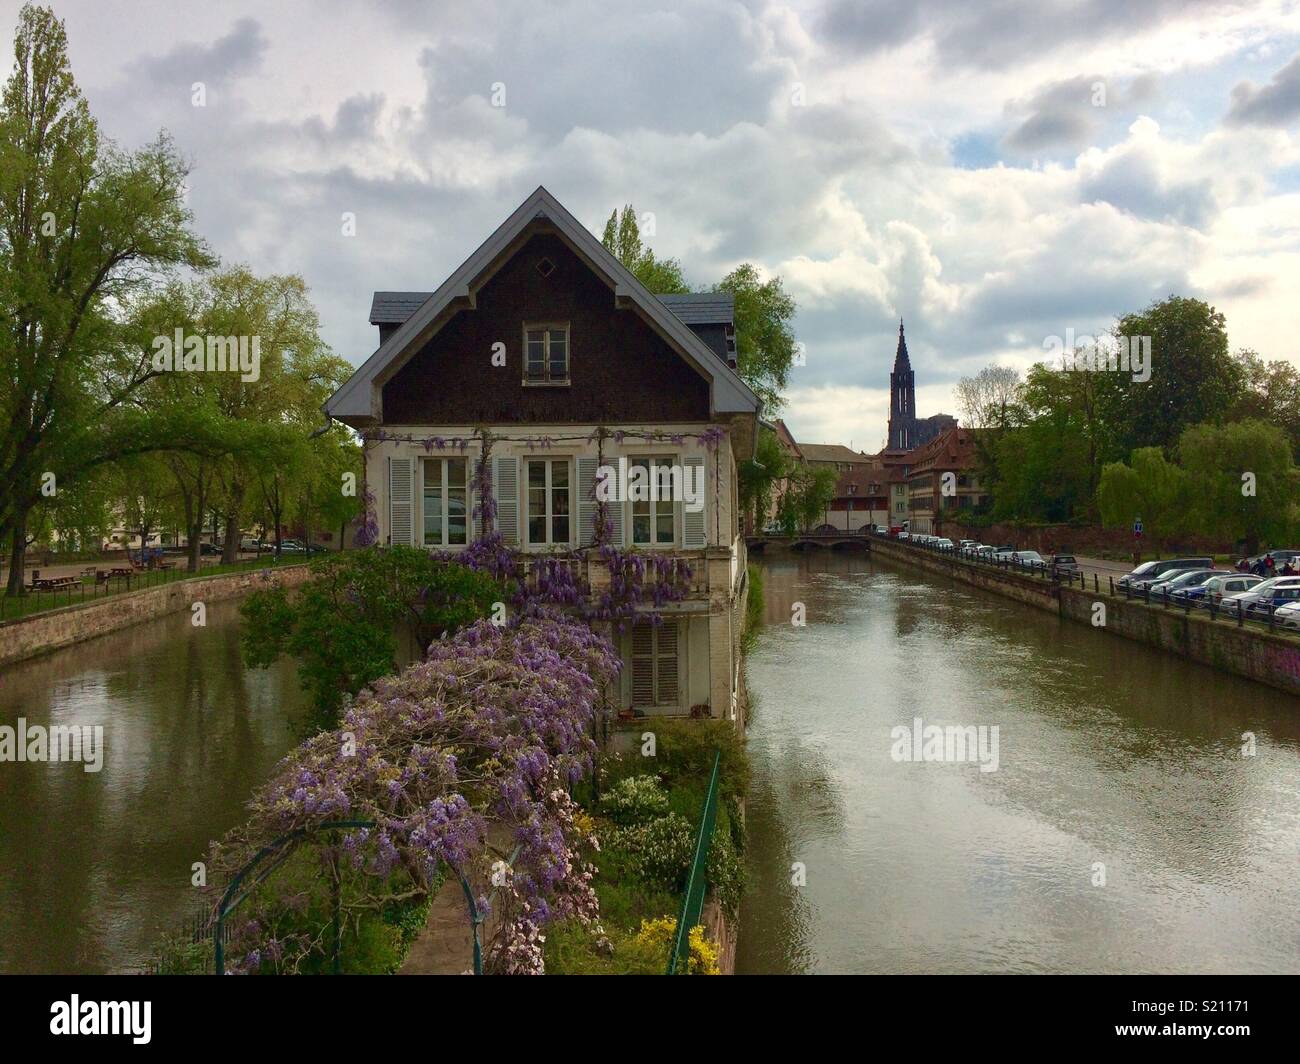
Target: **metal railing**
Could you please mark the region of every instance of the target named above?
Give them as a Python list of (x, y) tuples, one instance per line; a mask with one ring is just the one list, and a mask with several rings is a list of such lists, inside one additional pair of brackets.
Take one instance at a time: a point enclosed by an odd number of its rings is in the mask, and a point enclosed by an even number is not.
[[(1153, 593), (1149, 583), (1135, 590), (1127, 583), (1117, 584), (1113, 576), (1108, 576), (1108, 590), (1103, 591), (1098, 574), (1092, 573), (1092, 587), (1094, 594), (1106, 594), (1164, 609), (1179, 608), (1188, 616), (1194, 610), (1205, 611), (1213, 622), (1221, 618), (1240, 627), (1259, 625), (1259, 630), (1300, 633), (1300, 618), (1293, 629), (1289, 623), (1277, 621), (1278, 607), (1274, 602), (1243, 608), (1239, 600), (1234, 600), (1231, 606), (1218, 602), (1172, 595), (1167, 588)], [(986, 552), (937, 547), (933, 544), (897, 539), (886, 534), (874, 533), (874, 537), (908, 548), (1005, 572), (1040, 578), (1068, 587), (1078, 586), (1081, 590), (1088, 590), (1088, 573), (1056, 570), (1047, 563), (1019, 563), (1006, 556), (999, 557)]]
[(273, 555), (228, 565), (214, 564), (193, 572), (183, 568), (161, 569), (138, 569), (105, 565), (84, 567), (73, 585), (41, 586), (40, 569), (31, 570), (31, 580), (36, 586), (26, 585), (23, 595), (13, 596), (0, 593), (0, 621), (11, 620), (69, 606), (97, 602), (117, 595), (183, 581), (219, 575), (226, 575), (305, 563), (306, 557), (283, 557), (277, 561)]
[(715, 760), (704, 804), (694, 855), (687, 882), (670, 952), (666, 975), (681, 974), (684, 960), (689, 966), (689, 932), (699, 922), (707, 883), (707, 862), (714, 828), (716, 821), (721, 752), (720, 747), (715, 754)]

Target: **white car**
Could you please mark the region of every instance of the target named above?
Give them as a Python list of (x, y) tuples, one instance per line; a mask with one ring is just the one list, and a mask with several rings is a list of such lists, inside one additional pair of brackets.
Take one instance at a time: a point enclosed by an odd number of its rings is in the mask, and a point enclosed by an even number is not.
[(1270, 598), (1273, 592), (1282, 588), (1300, 588), (1300, 577), (1275, 577), (1263, 580), (1248, 590), (1225, 596), (1222, 601), (1224, 609), (1234, 611), (1240, 607), (1243, 611), (1248, 612)]
[(897, 536), (897, 539), (901, 541), (907, 541), (910, 539), (910, 535), (908, 531), (900, 531)]
[(1243, 573), (1235, 573), (1228, 575), (1221, 575), (1210, 578), (1205, 584), (1205, 598), (1207, 602), (1221, 603), (1225, 596), (1230, 596), (1239, 592), (1247, 591), (1262, 582), (1263, 578), (1255, 575)]
[(1300, 630), (1300, 601), (1285, 603), (1277, 607), (1274, 616), (1275, 622), (1280, 626), (1290, 629)]
[(987, 558), (991, 558), (995, 556), (997, 552), (997, 548), (993, 545), (979, 544), (973, 548), (978, 555)]
[(954, 549), (954, 544), (949, 538), (939, 538), (934, 541), (934, 546), (942, 550), (950, 550)]
[(1030, 550), (1031, 551), (1016, 551), (1011, 554), (1012, 561), (1016, 564), (1028, 568), (1046, 568), (1046, 562), (1038, 552)]

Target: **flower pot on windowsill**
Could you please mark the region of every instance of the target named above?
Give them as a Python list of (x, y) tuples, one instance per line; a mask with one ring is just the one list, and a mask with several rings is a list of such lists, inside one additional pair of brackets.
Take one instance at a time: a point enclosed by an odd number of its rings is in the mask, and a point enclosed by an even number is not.
[(694, 705), (690, 708), (689, 715), (691, 719), (706, 719), (711, 716), (709, 703), (702, 703)]

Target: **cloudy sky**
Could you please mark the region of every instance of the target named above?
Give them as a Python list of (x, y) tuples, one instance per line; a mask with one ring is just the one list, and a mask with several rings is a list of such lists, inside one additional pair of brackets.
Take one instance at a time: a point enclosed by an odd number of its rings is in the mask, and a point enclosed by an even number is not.
[[(163, 0), (52, 0), (68, 27), (74, 72), (109, 136), (134, 147), (166, 127), (193, 162), (191, 201), (199, 228), (222, 258), (266, 272), (301, 272), (313, 290), (329, 345), (356, 364), (375, 348), (376, 332), (366, 321), (372, 289), (433, 289), (539, 183), (596, 232), (621, 203), (654, 214), (655, 252), (678, 257), (693, 285), (711, 284), (743, 260), (781, 276), (801, 307), (796, 324), (808, 363), (794, 371), (785, 417), (799, 439), (876, 449), (883, 441), (898, 318), (905, 317), (921, 415), (954, 411), (952, 383), (992, 361), (1025, 366), (1042, 357), (1045, 338), (1105, 329), (1116, 316), (1173, 293), (1203, 296), (1227, 313), (1231, 345), (1300, 362), (1300, 3), (1193, 0), (828, 0), (804, 4), (736, 0), (446, 3), (435, 0)], [(20, 4), (0, 0), (7, 36)], [(356, 235), (342, 235), (342, 213), (355, 214)], [(193, 83), (204, 83), (206, 106), (194, 106)]]

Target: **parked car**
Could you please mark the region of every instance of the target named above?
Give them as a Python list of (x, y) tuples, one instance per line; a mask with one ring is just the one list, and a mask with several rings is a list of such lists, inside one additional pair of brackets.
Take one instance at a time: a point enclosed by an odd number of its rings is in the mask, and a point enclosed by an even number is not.
[(1300, 630), (1300, 601), (1287, 602), (1279, 606), (1274, 615), (1275, 623), (1288, 629)]
[(1047, 563), (1037, 551), (1027, 550), (1029, 551), (1016, 551), (1011, 554), (1011, 558), (1014, 564), (1026, 568), (1037, 570), (1047, 568)]
[(1213, 560), (1208, 557), (1192, 557), (1149, 561), (1140, 565), (1120, 579), (1116, 584), (1121, 588), (1130, 588), (1134, 590), (1141, 590), (1148, 584), (1153, 583), (1161, 576), (1173, 569), (1213, 568)]
[[(1194, 597), (1199, 598), (1201, 586), (1212, 577), (1218, 575), (1227, 575), (1229, 571), (1212, 569), (1191, 569), (1152, 587), (1153, 595), (1158, 592), (1180, 601), (1184, 601)], [(1199, 593), (1195, 596), (1183, 594), (1194, 590)]]
[[(1228, 610), (1235, 610), (1239, 608), (1244, 612), (1250, 613), (1256, 604), (1271, 600), (1273, 593), (1280, 587), (1300, 587), (1300, 577), (1275, 577), (1262, 580), (1247, 590), (1224, 596), (1222, 603), (1223, 607)], [(1267, 605), (1263, 610), (1267, 614)]]
[(772, 521), (763, 526), (762, 533), (765, 535), (780, 535), (784, 533), (783, 526), (778, 522)]
[(975, 547), (975, 553), (982, 558), (987, 559), (993, 558), (997, 552), (997, 548), (991, 545), (985, 544), (980, 544)]
[(1206, 581), (1202, 586), (1204, 593), (1204, 600), (1208, 603), (1220, 604), (1225, 596), (1248, 590), (1262, 582), (1263, 578), (1252, 574), (1234, 573), (1228, 576), (1215, 576)]
[(935, 547), (941, 550), (950, 551), (954, 549), (954, 544), (949, 538), (939, 538), (934, 543)]
[(901, 541), (905, 541), (909, 540), (910, 536), (909, 532), (905, 530), (900, 530), (897, 535), (897, 539)]
[(1057, 554), (1052, 557), (1049, 566), (1052, 575), (1057, 578), (1070, 578), (1081, 572), (1080, 567), (1075, 556), (1068, 554)]
[(1291, 602), (1300, 601), (1300, 577), (1280, 577), (1275, 584), (1261, 595), (1245, 604), (1246, 614), (1266, 618), (1274, 609)]
[(1168, 569), (1155, 578), (1143, 580), (1136, 582), (1135, 587), (1138, 591), (1146, 590), (1150, 592), (1153, 597), (1164, 595), (1169, 584), (1175, 579), (1203, 567), (1186, 566)]

